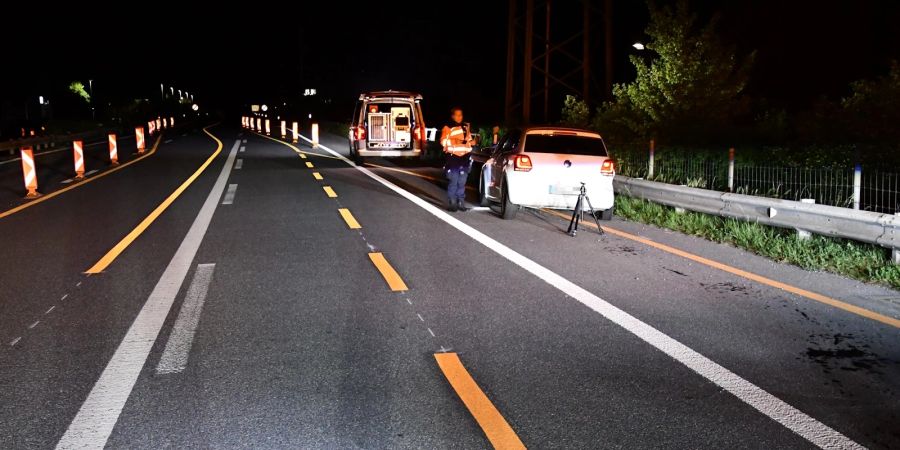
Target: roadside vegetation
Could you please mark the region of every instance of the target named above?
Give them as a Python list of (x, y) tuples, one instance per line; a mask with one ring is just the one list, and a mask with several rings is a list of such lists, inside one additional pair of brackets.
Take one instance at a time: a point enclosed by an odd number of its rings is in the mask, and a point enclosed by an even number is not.
[(888, 250), (877, 246), (815, 235), (807, 240), (798, 239), (794, 231), (694, 212), (677, 213), (673, 208), (643, 200), (620, 195), (616, 197), (616, 215), (622, 218), (705, 238), (715, 242), (730, 244), (780, 262), (789, 263), (807, 270), (830, 272), (867, 282), (881, 283), (900, 290), (900, 265), (892, 265), (889, 259), (890, 255)]
[(600, 132), (620, 158), (627, 152), (645, 156), (649, 139), (655, 139), (657, 150), (669, 156), (725, 158), (729, 147), (737, 147), (740, 162), (771, 166), (846, 167), (858, 162), (870, 168), (900, 167), (900, 152), (896, 151), (900, 130), (896, 125), (900, 120), (900, 62), (885, 61), (879, 72), (849, 84), (840, 98), (825, 97), (790, 110), (746, 89), (754, 77), (755, 50), (739, 49), (720, 34), (720, 17), (703, 18), (694, 13), (688, 0), (680, 0), (672, 6), (648, 2), (650, 21), (645, 31), (645, 49), (630, 57), (636, 75), (633, 81), (614, 85), (612, 100), (591, 108), (580, 98), (567, 96), (561, 112), (563, 124), (589, 128)]

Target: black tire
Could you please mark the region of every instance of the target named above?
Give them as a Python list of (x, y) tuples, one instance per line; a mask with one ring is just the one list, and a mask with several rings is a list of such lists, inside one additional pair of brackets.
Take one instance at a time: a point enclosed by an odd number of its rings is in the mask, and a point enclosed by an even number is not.
[(352, 151), (354, 152), (351, 152), (351, 158), (353, 161), (357, 166), (361, 166), (363, 165), (365, 161), (363, 157), (359, 155), (360, 154), (356, 151)]
[(614, 213), (614, 207), (612, 207), (608, 209), (600, 212), (599, 217), (600, 215), (599, 219), (605, 221), (609, 221), (613, 219)]
[(518, 206), (510, 202), (508, 192), (508, 185), (504, 179), (503, 186), (502, 198), (501, 207), (501, 217), (505, 220), (511, 220), (515, 218), (518, 211)]
[(487, 197), (485, 188), (482, 176), (479, 176), (479, 205), (482, 207), (486, 207), (490, 206), (490, 201)]

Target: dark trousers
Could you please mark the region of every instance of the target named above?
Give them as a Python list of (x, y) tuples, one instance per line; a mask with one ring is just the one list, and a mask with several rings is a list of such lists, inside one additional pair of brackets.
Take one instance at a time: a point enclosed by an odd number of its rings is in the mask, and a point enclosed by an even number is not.
[(458, 200), (461, 201), (465, 199), (465, 189), (468, 176), (468, 168), (464, 167), (454, 169), (449, 169), (445, 171), (448, 181), (448, 186), (447, 191), (448, 199), (451, 203)]

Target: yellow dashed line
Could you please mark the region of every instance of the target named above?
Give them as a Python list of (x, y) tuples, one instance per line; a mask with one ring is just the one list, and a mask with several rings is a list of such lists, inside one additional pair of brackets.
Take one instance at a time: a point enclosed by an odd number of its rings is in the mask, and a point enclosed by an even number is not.
[(407, 291), (408, 287), (399, 275), (388, 262), (382, 253), (375, 252), (377, 253), (368, 253), (370, 259), (379, 271), (392, 291)]
[(329, 186), (323, 186), (323, 189), (329, 198), (336, 198), (337, 196), (336, 192)]
[(302, 153), (299, 154), (299, 155), (301, 159), (307, 159), (307, 158), (306, 154)]
[[(765, 285), (775, 288), (858, 315), (900, 329), (900, 320), (820, 294), (781, 282), (712, 260), (660, 243), (607, 226), (603, 226), (603, 230), (614, 235), (650, 246), (665, 252), (679, 256), (722, 271)], [(406, 170), (366, 163), (371, 166), (402, 173), (433, 181), (438, 181), (436, 178)], [(569, 220), (570, 215), (547, 209), (541, 211)], [(585, 221), (583, 225), (596, 229), (598, 227), (589, 221)]]
[(323, 178), (322, 175), (318, 172), (313, 172), (312, 174), (315, 179), (320, 181), (324, 179)]
[(339, 208), (339, 212), (347, 224), (350, 229), (360, 229), (361, 226), (349, 210), (345, 208)]
[(515, 432), (502, 415), (484, 393), (462, 364), (456, 353), (438, 353), (434, 355), (439, 367), (452, 387), (481, 428), (495, 449), (524, 449), (525, 447)]
[(306, 163), (306, 167), (310, 168), (314, 168), (314, 166), (312, 162), (307, 161)]

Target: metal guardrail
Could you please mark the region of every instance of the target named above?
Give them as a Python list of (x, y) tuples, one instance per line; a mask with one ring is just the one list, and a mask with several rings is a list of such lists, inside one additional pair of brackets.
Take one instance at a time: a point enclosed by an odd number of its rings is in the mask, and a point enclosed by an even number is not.
[(614, 188), (617, 193), (673, 207), (773, 226), (875, 244), (893, 250), (893, 261), (900, 264), (900, 216), (838, 207), (700, 189), (616, 175), (614, 179)]

